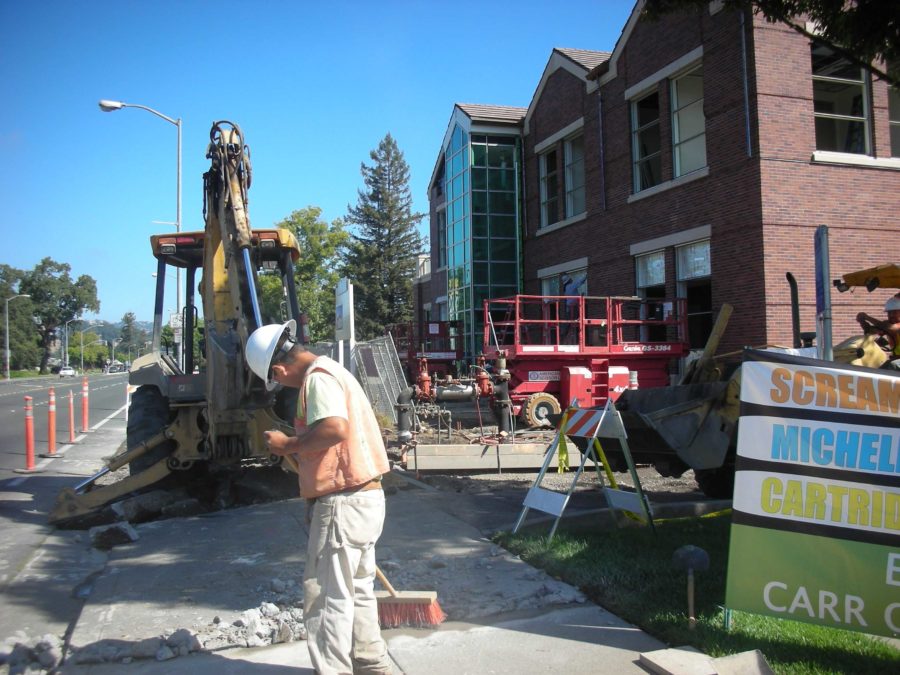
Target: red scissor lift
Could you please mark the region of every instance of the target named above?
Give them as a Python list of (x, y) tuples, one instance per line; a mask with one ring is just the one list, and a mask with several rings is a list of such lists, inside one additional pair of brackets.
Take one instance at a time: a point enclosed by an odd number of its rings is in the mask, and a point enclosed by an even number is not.
[(508, 376), (512, 411), (530, 425), (543, 425), (548, 415), (560, 412), (563, 406), (573, 402), (580, 407), (603, 406), (610, 396), (614, 401), (625, 388), (668, 386), (671, 360), (684, 356), (688, 351), (686, 316), (686, 301), (682, 299), (644, 299), (632, 297), (550, 296), (516, 295), (512, 297), (484, 300), (484, 358), (495, 363), (493, 377)]

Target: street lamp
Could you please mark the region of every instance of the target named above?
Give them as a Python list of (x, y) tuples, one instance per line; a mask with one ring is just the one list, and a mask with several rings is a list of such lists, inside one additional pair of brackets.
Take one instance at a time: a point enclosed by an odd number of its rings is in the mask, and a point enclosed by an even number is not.
[[(133, 104), (110, 100), (100, 100), (98, 104), (102, 112), (113, 112), (127, 107), (138, 108), (149, 112), (176, 126), (177, 130), (177, 197), (176, 220), (175, 224), (176, 234), (180, 232), (182, 219), (181, 215), (182, 203), (181, 191), (182, 155), (182, 118), (174, 119), (163, 114), (158, 111), (143, 105)], [(180, 268), (176, 268), (176, 309), (180, 316), (181, 310)]]
[(31, 298), (30, 294), (17, 294), (6, 299), (5, 302), (5, 376), (7, 383), (10, 379), (10, 362), (9, 333), (9, 302), (17, 298)]
[[(85, 329), (81, 331), (80, 330), (81, 336), (81, 374), (84, 375), (84, 367), (83, 358), (84, 350), (83, 333), (89, 329)], [(105, 345), (105, 340), (98, 339), (90, 343), (86, 346), (91, 346), (95, 344), (104, 343)]]
[(68, 353), (69, 341), (68, 326), (70, 322), (77, 321), (81, 320), (78, 318), (74, 318), (70, 320), (65, 322), (65, 352), (64, 365), (69, 367), (69, 357)]

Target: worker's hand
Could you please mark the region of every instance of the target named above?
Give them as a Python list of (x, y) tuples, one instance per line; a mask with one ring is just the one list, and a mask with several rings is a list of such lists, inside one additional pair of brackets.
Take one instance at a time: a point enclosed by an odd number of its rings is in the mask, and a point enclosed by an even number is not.
[(265, 441), (268, 449), (274, 451), (283, 450), (285, 447), (289, 438), (287, 435), (280, 431), (276, 430), (269, 430), (264, 432)]

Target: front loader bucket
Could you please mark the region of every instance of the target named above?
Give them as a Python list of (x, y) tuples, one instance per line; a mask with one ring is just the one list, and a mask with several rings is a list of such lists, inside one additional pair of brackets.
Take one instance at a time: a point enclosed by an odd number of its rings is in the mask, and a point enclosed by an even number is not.
[(657, 458), (661, 455), (674, 454), (691, 469), (715, 469), (722, 466), (733, 442), (739, 409), (736, 399), (732, 399), (733, 391), (739, 391), (739, 383), (733, 380), (726, 381), (624, 391), (616, 403), (626, 430), (631, 451), (639, 463), (641, 456)]

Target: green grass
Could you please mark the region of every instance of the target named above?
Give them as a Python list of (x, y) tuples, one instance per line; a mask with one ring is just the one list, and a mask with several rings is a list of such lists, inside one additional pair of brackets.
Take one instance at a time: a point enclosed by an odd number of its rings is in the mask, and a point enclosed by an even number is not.
[[(671, 646), (691, 645), (713, 657), (759, 649), (776, 672), (794, 674), (900, 672), (900, 651), (876, 638), (864, 634), (734, 611), (729, 631), (723, 626), (730, 515), (657, 522), (655, 536), (649, 527), (626, 527), (601, 531), (597, 523), (590, 527), (563, 519), (554, 540), (547, 546), (548, 526), (516, 534), (500, 533), (494, 539), (529, 563), (544, 570), (549, 574), (579, 588), (593, 601)], [(672, 567), (672, 554), (685, 544), (700, 546), (710, 555), (710, 570), (695, 574), (695, 630), (687, 626), (687, 574)]]

